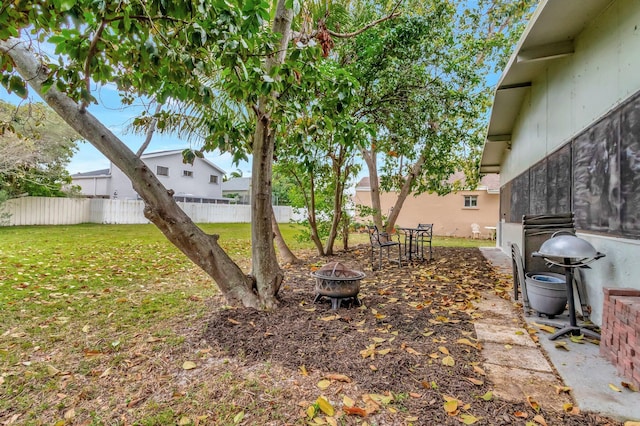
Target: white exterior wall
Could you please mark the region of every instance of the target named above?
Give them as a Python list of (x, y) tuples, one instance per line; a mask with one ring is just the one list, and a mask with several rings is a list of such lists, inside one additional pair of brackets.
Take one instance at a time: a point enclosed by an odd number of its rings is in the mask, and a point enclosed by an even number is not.
[[(179, 154), (171, 156), (145, 158), (144, 161), (163, 184), (169, 189), (173, 189), (175, 195), (182, 195), (189, 194), (197, 197), (214, 198), (222, 198), (222, 174), (216, 169), (212, 167), (203, 160), (196, 158), (193, 165), (182, 163), (182, 156), (180, 152)], [(158, 176), (156, 168), (158, 166), (169, 167), (169, 176)], [(218, 176), (218, 183), (209, 183), (210, 175), (214, 175)], [(183, 170), (189, 171), (193, 172), (193, 177), (187, 177), (183, 176)]]
[[(182, 163), (182, 152), (176, 152), (164, 155), (157, 155), (151, 154), (147, 157), (143, 156), (143, 161), (167, 189), (172, 189), (177, 196), (188, 194), (193, 197), (204, 198), (222, 199), (222, 187), (223, 173), (215, 167), (200, 158), (195, 158), (193, 165)], [(136, 200), (140, 198), (134, 189), (130, 180), (121, 170), (112, 164), (110, 177), (103, 178), (91, 176), (73, 177), (73, 184), (81, 186), (83, 195), (92, 196), (108, 196), (112, 199), (117, 192), (117, 199), (126, 200)], [(157, 166), (168, 167), (170, 176), (157, 176)], [(193, 177), (183, 177), (183, 170), (193, 171)], [(210, 183), (210, 174), (218, 177), (218, 183)]]
[(110, 196), (110, 182), (111, 178), (107, 176), (89, 176), (85, 177), (76, 177), (73, 181), (73, 185), (80, 186), (82, 194), (87, 196), (98, 197)]
[[(611, 5), (575, 40), (575, 53), (569, 57), (551, 61), (539, 79), (533, 81), (529, 96), (525, 99), (512, 135), (512, 147), (502, 164), (501, 173), (502, 186), (576, 136), (640, 89), (640, 10), (637, 0), (620, 0)], [(627, 287), (640, 289), (640, 282), (637, 278), (640, 274), (640, 241), (598, 235), (578, 233), (598, 250), (607, 256), (591, 264), (592, 269), (583, 271), (587, 287), (589, 302), (592, 308), (591, 321), (601, 325), (604, 287)], [(501, 223), (498, 242), (506, 253), (510, 253), (509, 245), (513, 242), (521, 244), (522, 228), (519, 224)]]

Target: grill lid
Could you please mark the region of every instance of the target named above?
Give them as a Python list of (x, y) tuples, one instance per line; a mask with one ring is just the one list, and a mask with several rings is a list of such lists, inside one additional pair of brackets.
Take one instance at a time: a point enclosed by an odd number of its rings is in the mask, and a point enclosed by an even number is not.
[(587, 241), (573, 235), (558, 235), (549, 239), (542, 244), (538, 252), (542, 257), (555, 257), (579, 259), (590, 258), (594, 258), (599, 254), (593, 246)]

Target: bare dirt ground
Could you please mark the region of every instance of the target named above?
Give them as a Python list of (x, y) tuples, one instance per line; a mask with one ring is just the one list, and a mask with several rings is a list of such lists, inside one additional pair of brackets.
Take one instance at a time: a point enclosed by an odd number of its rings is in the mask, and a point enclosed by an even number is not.
[[(219, 356), (240, 360), (246, 368), (266, 362), (291, 373), (293, 377), (284, 377), (289, 399), (297, 407), (285, 416), (287, 424), (319, 423), (334, 424), (420, 425), (471, 424), (508, 425), (519, 424), (578, 425), (615, 425), (614, 421), (583, 411), (577, 414), (551, 411), (527, 402), (525, 395), (519, 405), (499, 400), (491, 395), (492, 384), (485, 379), (481, 364), (480, 344), (475, 339), (473, 320), (478, 316), (471, 302), (479, 297), (480, 291), (491, 290), (504, 295), (510, 283), (495, 272), (476, 248), (436, 248), (433, 260), (402, 267), (387, 265), (380, 271), (371, 271), (367, 249), (361, 248), (329, 258), (309, 256), (300, 264), (288, 267), (281, 309), (267, 313), (241, 309), (222, 310), (211, 316), (204, 338)], [(313, 304), (315, 280), (309, 272), (331, 261), (339, 261), (354, 269), (366, 271), (367, 276), (362, 282), (360, 295), (362, 306), (332, 310), (328, 300)]]

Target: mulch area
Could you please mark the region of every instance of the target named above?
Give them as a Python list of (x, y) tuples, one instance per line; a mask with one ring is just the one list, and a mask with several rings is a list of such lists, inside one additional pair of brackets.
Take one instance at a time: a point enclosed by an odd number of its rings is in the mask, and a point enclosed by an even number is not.
[[(325, 396), (340, 418), (338, 424), (427, 425), (489, 424), (493, 425), (540, 424), (541, 419), (549, 425), (615, 425), (619, 423), (586, 411), (585, 406), (578, 415), (552, 411), (541, 406), (537, 411), (523, 398), (522, 403), (507, 402), (491, 397), (492, 385), (483, 374), (481, 346), (475, 338), (473, 320), (479, 316), (472, 302), (479, 299), (481, 291), (493, 291), (506, 297), (511, 280), (496, 272), (476, 248), (435, 248), (433, 260), (400, 267), (388, 263), (379, 271), (371, 271), (367, 246), (360, 247), (329, 257), (306, 255), (301, 263), (287, 266), (284, 286), (280, 294), (282, 307), (272, 312), (259, 312), (247, 309), (227, 309), (214, 312), (204, 337), (219, 356), (228, 357), (249, 366), (267, 362), (294, 373), (297, 384), (307, 381), (313, 385), (297, 387), (293, 403), (300, 405), (299, 414), (288, 420), (293, 424), (325, 421), (332, 423), (322, 412), (313, 410), (305, 416), (305, 403), (314, 403), (321, 394)], [(313, 304), (315, 280), (309, 273), (331, 261), (339, 261), (351, 268), (365, 272), (359, 295), (363, 306), (343, 307), (334, 312), (326, 299)]]

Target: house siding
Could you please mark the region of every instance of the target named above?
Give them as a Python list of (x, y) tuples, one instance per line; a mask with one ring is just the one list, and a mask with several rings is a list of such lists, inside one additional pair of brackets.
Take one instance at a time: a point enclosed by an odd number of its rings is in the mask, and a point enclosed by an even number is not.
[[(515, 196), (523, 196), (521, 191), (512, 186), (522, 174), (529, 173), (529, 179), (536, 163), (551, 157), (553, 153), (570, 143), (573, 150), (579, 142), (582, 158), (573, 151), (571, 167), (584, 167), (586, 153), (584, 144), (590, 142), (580, 138), (589, 132), (594, 132), (600, 120), (616, 121), (621, 106), (636, 94), (640, 94), (640, 26), (640, 4), (635, 0), (622, 0), (614, 2), (595, 18), (575, 40), (575, 53), (568, 57), (548, 62), (533, 81), (528, 95), (524, 100), (512, 134), (511, 147), (501, 164), (501, 186), (512, 194), (502, 199), (511, 206), (502, 206), (503, 213), (514, 208)], [(603, 231), (595, 231), (599, 218), (587, 219), (578, 216), (578, 234), (607, 256), (591, 264), (592, 269), (583, 271), (591, 310), (590, 319), (596, 324), (601, 325), (603, 304), (603, 287), (640, 289), (640, 284), (636, 278), (640, 273), (640, 241), (633, 234), (615, 230), (615, 220)], [(522, 226), (513, 218), (503, 216), (500, 226), (500, 245), (505, 252), (509, 252), (511, 242), (522, 246)], [(613, 143), (600, 134), (596, 134), (593, 140), (593, 165), (605, 160), (596, 150), (598, 143), (609, 150)], [(577, 203), (601, 203), (603, 212), (609, 212), (612, 207), (606, 197), (585, 201), (586, 194), (582, 189)], [(601, 165), (600, 169), (587, 173), (595, 177), (616, 178), (620, 172)], [(580, 179), (573, 169), (571, 178), (566, 184), (572, 188), (571, 208), (576, 209), (576, 179)], [(638, 178), (637, 174), (627, 176), (630, 185), (637, 185)], [(612, 161), (619, 157), (617, 151), (608, 154)], [(606, 189), (616, 188), (607, 184)], [(632, 201), (621, 199), (622, 203)]]
[[(193, 165), (183, 163), (181, 150), (164, 153), (151, 153), (141, 158), (144, 162), (166, 188), (174, 191), (175, 196), (188, 196), (198, 198), (222, 199), (222, 180), (224, 173), (203, 159), (195, 158)], [(94, 179), (90, 182), (89, 177), (73, 177), (73, 184), (81, 186), (83, 195), (113, 198), (128, 200), (134, 200), (139, 198), (137, 193), (134, 189), (130, 180), (121, 170), (112, 164), (111, 169), (111, 175), (106, 177), (90, 177)], [(168, 167), (168, 176), (157, 176), (157, 166)], [(210, 183), (211, 174), (217, 177), (217, 183)], [(183, 176), (183, 171), (193, 172), (191, 177)]]
[[(491, 237), (491, 231), (484, 227), (489, 226), (497, 225), (500, 198), (498, 194), (492, 194), (482, 190), (475, 191), (461, 191), (444, 196), (439, 196), (435, 194), (423, 194), (415, 196), (410, 195), (406, 200), (398, 217), (397, 225), (401, 227), (409, 227), (416, 226), (420, 223), (434, 223), (433, 229), (434, 235), (464, 237), (472, 237), (471, 224), (475, 223), (479, 224), (483, 237), (487, 238)], [(383, 215), (388, 215), (397, 198), (397, 193), (381, 193), (381, 207)], [(354, 200), (357, 205), (371, 206), (370, 188), (364, 188), (360, 190), (356, 188)], [(476, 195), (478, 200), (476, 208), (464, 208), (464, 195)]]

